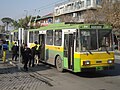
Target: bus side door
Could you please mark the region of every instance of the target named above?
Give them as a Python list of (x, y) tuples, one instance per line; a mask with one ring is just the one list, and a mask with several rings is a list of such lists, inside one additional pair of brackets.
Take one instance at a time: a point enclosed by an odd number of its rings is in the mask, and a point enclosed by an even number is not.
[(40, 31), (39, 34), (40, 32), (39, 37), (39, 44), (41, 45), (41, 49), (39, 50), (41, 50), (40, 55), (40, 59), (41, 61), (45, 61), (45, 37), (46, 31)]
[(64, 60), (63, 64), (64, 62), (64, 67), (70, 69), (72, 69), (73, 71), (74, 67), (74, 33), (72, 32), (73, 33), (69, 32), (68, 33), (64, 33)]

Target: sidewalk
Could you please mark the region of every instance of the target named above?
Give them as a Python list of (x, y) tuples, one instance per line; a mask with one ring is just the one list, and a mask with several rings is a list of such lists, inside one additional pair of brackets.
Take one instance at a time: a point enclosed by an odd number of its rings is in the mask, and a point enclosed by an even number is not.
[[(6, 56), (6, 62), (4, 64), (2, 60), (2, 57), (0, 57), (0, 68), (8, 68), (9, 65), (11, 67), (13, 66), (13, 67), (23, 67), (22, 63), (19, 63), (19, 58), (17, 59), (17, 61), (12, 61), (12, 58), (11, 57), (12, 57), (12, 55), (11, 52), (8, 51)], [(6, 66), (7, 66), (7, 67)]]

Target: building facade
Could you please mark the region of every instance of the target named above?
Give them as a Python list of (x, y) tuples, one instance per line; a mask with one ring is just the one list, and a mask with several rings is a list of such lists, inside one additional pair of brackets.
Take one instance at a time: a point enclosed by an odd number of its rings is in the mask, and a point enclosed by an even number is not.
[(46, 26), (51, 23), (53, 23), (53, 13), (50, 13), (41, 17), (32, 19), (31, 23), (33, 27), (34, 27), (38, 28), (42, 26)]
[(72, 21), (70, 22), (75, 21), (80, 22), (84, 22), (84, 15), (86, 10), (90, 9), (93, 10), (91, 9), (95, 10), (97, 6), (98, 7), (102, 7), (100, 5), (102, 0), (68, 0), (70, 1), (66, 2), (56, 5), (54, 9), (54, 17), (55, 21), (53, 22), (63, 22)]

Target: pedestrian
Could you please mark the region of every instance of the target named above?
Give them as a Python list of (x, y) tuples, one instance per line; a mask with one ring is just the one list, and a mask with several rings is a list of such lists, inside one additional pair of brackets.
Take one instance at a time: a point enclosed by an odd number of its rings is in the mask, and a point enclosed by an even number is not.
[(2, 46), (3, 42), (4, 41), (0, 40), (0, 58), (2, 55)]
[(38, 66), (40, 58), (40, 54), (41, 50), (39, 49), (41, 49), (41, 45), (37, 43), (39, 42), (35, 41), (35, 55), (36, 63)]
[(15, 42), (14, 46), (13, 44), (11, 51), (12, 49), (12, 61), (15, 61), (13, 60), (17, 61), (18, 54), (19, 48), (16, 42)]
[(22, 62), (23, 65), (24, 63), (24, 59), (23, 58), (25, 45), (24, 42), (21, 46), (20, 51), (21, 49), (21, 55), (22, 59), (21, 63)]
[(34, 61), (35, 61), (35, 57), (36, 47), (32, 47), (31, 50), (31, 55), (32, 63), (32, 67), (34, 67), (35, 66)]
[(5, 64), (6, 61), (6, 54), (8, 49), (8, 45), (7, 45), (6, 41), (3, 41), (2, 48), (2, 52), (3, 54), (2, 59)]
[(23, 67), (25, 71), (28, 71), (28, 69), (27, 65), (30, 59), (30, 56), (31, 52), (30, 47), (29, 49), (26, 43), (25, 46), (23, 50), (23, 55), (24, 63), (24, 67)]

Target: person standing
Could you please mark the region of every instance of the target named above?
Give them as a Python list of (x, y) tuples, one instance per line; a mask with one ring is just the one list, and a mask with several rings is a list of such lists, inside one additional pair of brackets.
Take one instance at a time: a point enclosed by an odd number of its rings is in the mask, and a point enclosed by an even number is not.
[(2, 59), (5, 64), (6, 61), (6, 54), (8, 49), (8, 45), (7, 45), (6, 41), (3, 41), (2, 49), (2, 53), (3, 53)]
[(23, 50), (23, 55), (24, 63), (24, 67), (23, 67), (25, 71), (28, 71), (28, 69), (27, 65), (30, 59), (31, 52), (30, 47), (29, 49), (26, 43), (25, 46)]
[(19, 48), (17, 45), (16, 41), (12, 48), (12, 61), (15, 60), (16, 62), (17, 59)]
[(37, 43), (39, 42), (35, 41), (35, 54), (36, 64), (38, 65), (39, 64), (40, 56), (40, 51), (41, 45)]
[(32, 47), (31, 50), (31, 57), (32, 61), (31, 59), (32, 63), (32, 67), (34, 67), (35, 66), (34, 61), (35, 61), (35, 57), (36, 47)]
[(21, 52), (22, 62), (21, 60), (22, 64), (24, 63), (24, 59), (23, 58), (24, 52), (25, 44), (23, 43), (20, 48)]
[(2, 56), (2, 44), (3, 44), (2, 40), (0, 40), (0, 56)]

